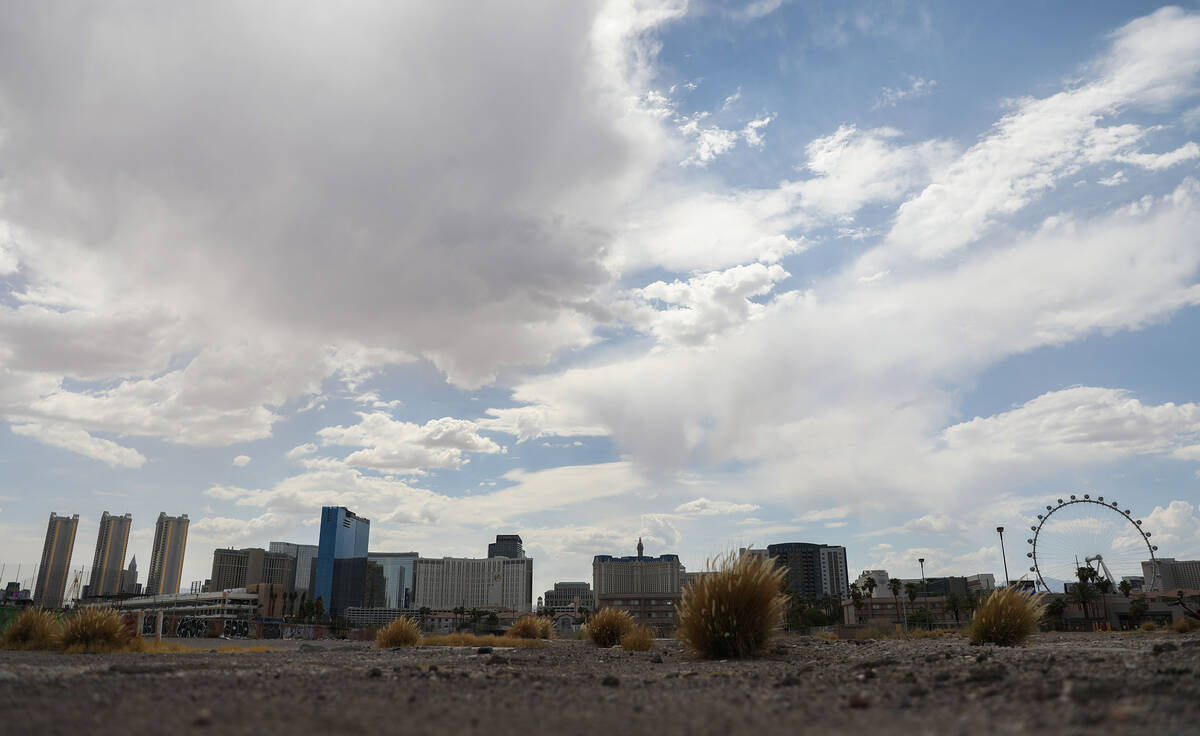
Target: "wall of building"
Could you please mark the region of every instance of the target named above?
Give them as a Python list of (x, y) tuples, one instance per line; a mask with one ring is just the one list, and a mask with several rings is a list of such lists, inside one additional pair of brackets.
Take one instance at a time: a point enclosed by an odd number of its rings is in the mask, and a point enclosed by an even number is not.
[(684, 569), (677, 555), (668, 554), (657, 557), (633, 556), (629, 557), (595, 556), (593, 562), (593, 589), (598, 601), (601, 596), (612, 594), (637, 593), (659, 593), (676, 594), (681, 591)]
[(51, 513), (35, 588), (34, 599), (39, 605), (48, 608), (61, 608), (64, 602), (64, 596), (70, 572), (70, 566), (78, 523), (78, 514), (68, 517)]
[(128, 513), (122, 516), (111, 515), (105, 510), (101, 517), (89, 583), (89, 596), (111, 596), (122, 592), (121, 582), (128, 539), (132, 518)]
[(421, 558), (414, 560), (414, 608), (451, 609), (461, 606), (469, 608), (496, 608), (517, 611), (531, 611), (533, 559), (528, 558), (514, 559), (498, 557), (483, 559), (457, 558)]

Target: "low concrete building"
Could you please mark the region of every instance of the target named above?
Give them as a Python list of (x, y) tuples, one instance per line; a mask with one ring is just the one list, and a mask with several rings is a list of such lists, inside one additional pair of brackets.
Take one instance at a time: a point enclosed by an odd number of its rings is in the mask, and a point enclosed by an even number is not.
[(645, 624), (653, 629), (658, 635), (667, 635), (677, 627), (677, 610), (681, 596), (677, 593), (673, 594), (657, 593), (644, 594), (630, 593), (616, 593), (598, 596), (598, 609), (613, 608), (627, 611), (637, 623)]
[(295, 558), (283, 552), (269, 552), (261, 548), (219, 549), (214, 550), (212, 573), (211, 577), (204, 587), (210, 592), (243, 588), (261, 583), (279, 585), (284, 592), (292, 592), (295, 578)]

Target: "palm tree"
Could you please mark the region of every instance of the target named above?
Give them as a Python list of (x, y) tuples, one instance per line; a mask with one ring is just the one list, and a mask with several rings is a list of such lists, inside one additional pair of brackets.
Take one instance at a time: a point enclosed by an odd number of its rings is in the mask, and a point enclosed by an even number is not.
[(1096, 571), (1088, 566), (1077, 567), (1077, 582), (1070, 595), (1071, 602), (1079, 604), (1086, 620), (1090, 621), (1091, 617), (1088, 603), (1095, 599), (1092, 582), (1096, 577)]
[(915, 604), (915, 602), (919, 594), (919, 588), (917, 584), (912, 582), (909, 582), (904, 585), (905, 592), (910, 602)]
[(901, 622), (901, 616), (899, 596), (902, 588), (902, 584), (899, 578), (891, 578), (889, 581), (888, 586), (894, 598), (897, 623)]
[(862, 592), (858, 585), (852, 583), (849, 587), (849, 592), (856, 615), (856, 620), (864, 604)]
[(1117, 589), (1124, 597), (1129, 598), (1131, 594), (1132, 590), (1132, 586), (1129, 581), (1124, 579), (1118, 584)]
[(869, 576), (865, 579), (862, 587), (867, 598), (871, 598), (878, 585), (876, 581), (873, 577)]
[(1060, 630), (1063, 620), (1064, 614), (1066, 607), (1066, 601), (1061, 597), (1054, 597), (1046, 606), (1046, 615), (1052, 618), (1055, 622), (1055, 626), (1056, 630)]

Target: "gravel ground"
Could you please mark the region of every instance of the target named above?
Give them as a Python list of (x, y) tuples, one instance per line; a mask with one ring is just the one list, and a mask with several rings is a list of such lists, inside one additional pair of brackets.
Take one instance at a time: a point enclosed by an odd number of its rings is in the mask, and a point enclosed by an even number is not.
[(276, 651), (256, 653), (203, 653), (172, 655), (68, 655), (0, 651), (0, 719), (13, 734), (157, 734), (161, 733), (280, 734), (515, 734), (540, 733), (697, 734), (813, 732), (832, 734), (872, 731), (905, 734), (1064, 734), (1091, 733), (1200, 734), (1200, 635), (1155, 634), (1045, 634), (1021, 649), (970, 647), (963, 638), (827, 642), (807, 637), (780, 639), (769, 656), (749, 661), (704, 661), (693, 658), (676, 641), (660, 640), (651, 652), (601, 651), (582, 641), (554, 641), (544, 647), (487, 652), (458, 648), (375, 649), (347, 642), (275, 642)]

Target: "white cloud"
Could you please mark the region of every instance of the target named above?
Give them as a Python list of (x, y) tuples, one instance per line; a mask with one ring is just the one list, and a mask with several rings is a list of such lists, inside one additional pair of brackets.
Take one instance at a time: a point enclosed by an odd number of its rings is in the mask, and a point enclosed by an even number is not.
[(909, 76), (909, 86), (896, 88), (884, 87), (880, 93), (874, 105), (874, 109), (895, 107), (900, 102), (906, 99), (922, 97), (931, 93), (937, 84), (937, 80), (929, 80), (919, 77)]
[(251, 462), (251, 457), (246, 455), (238, 455), (233, 459), (232, 464), (237, 467), (244, 467)]
[(679, 505), (675, 509), (675, 513), (687, 516), (710, 516), (751, 513), (759, 509), (758, 505), (745, 503), (741, 504), (727, 501), (716, 501), (702, 497)]
[(978, 418), (949, 427), (942, 435), (950, 452), (968, 453), (975, 459), (996, 463), (1006, 461), (1033, 462), (1040, 459), (1065, 458), (1077, 462), (1105, 462), (1131, 455), (1164, 454), (1200, 437), (1200, 404), (1167, 404), (1147, 406), (1125, 391), (1092, 387), (1077, 387), (1041, 395), (1012, 410), (986, 418)]
[(49, 445), (62, 448), (78, 454), (104, 462), (111, 467), (138, 468), (146, 462), (146, 458), (137, 450), (120, 445), (113, 441), (92, 436), (84, 430), (60, 424), (44, 424), (37, 421), (28, 423), (11, 425), (11, 429), (14, 434), (30, 437)]
[(1111, 175), (1097, 180), (1098, 184), (1108, 187), (1113, 187), (1118, 186), (1127, 182), (1127, 178), (1124, 170), (1119, 170)]
[[(750, 299), (770, 294), (776, 284), (790, 276), (780, 265), (752, 264), (695, 276), (685, 282), (677, 281), (670, 283), (659, 281), (629, 292), (629, 300), (614, 304), (614, 312), (629, 324), (658, 338), (660, 342), (698, 345), (709, 341), (717, 335), (764, 316), (767, 306)], [(656, 307), (656, 302), (665, 305), (662, 309)]]
[(1088, 66), (1086, 83), (1044, 98), (1025, 98), (1014, 102), (1014, 110), (995, 125), (993, 131), (961, 156), (917, 197), (901, 205), (888, 240), (900, 252), (928, 259), (940, 258), (982, 237), (1000, 218), (1013, 214), (1083, 166), (1118, 159), (1148, 167), (1167, 166), (1195, 155), (1194, 143), (1166, 156), (1148, 157), (1136, 150), (1149, 130), (1133, 123), (1108, 123), (1118, 113), (1130, 109), (1157, 109), (1169, 102), (1195, 92), (1200, 68), (1200, 55), (1193, 53), (1200, 40), (1200, 18), (1176, 8), (1165, 8), (1118, 29), (1107, 53)]
[(352, 453), (343, 460), (347, 465), (395, 473), (417, 473), (429, 468), (458, 469), (468, 461), (467, 454), (472, 453), (494, 454), (504, 452), (503, 448), (490, 439), (478, 434), (479, 425), (471, 421), (446, 417), (429, 421), (423, 425), (395, 420), (383, 412), (360, 413), (360, 423), (348, 427), (336, 426), (323, 428), (317, 432), (323, 445), (358, 446), (365, 448)]

